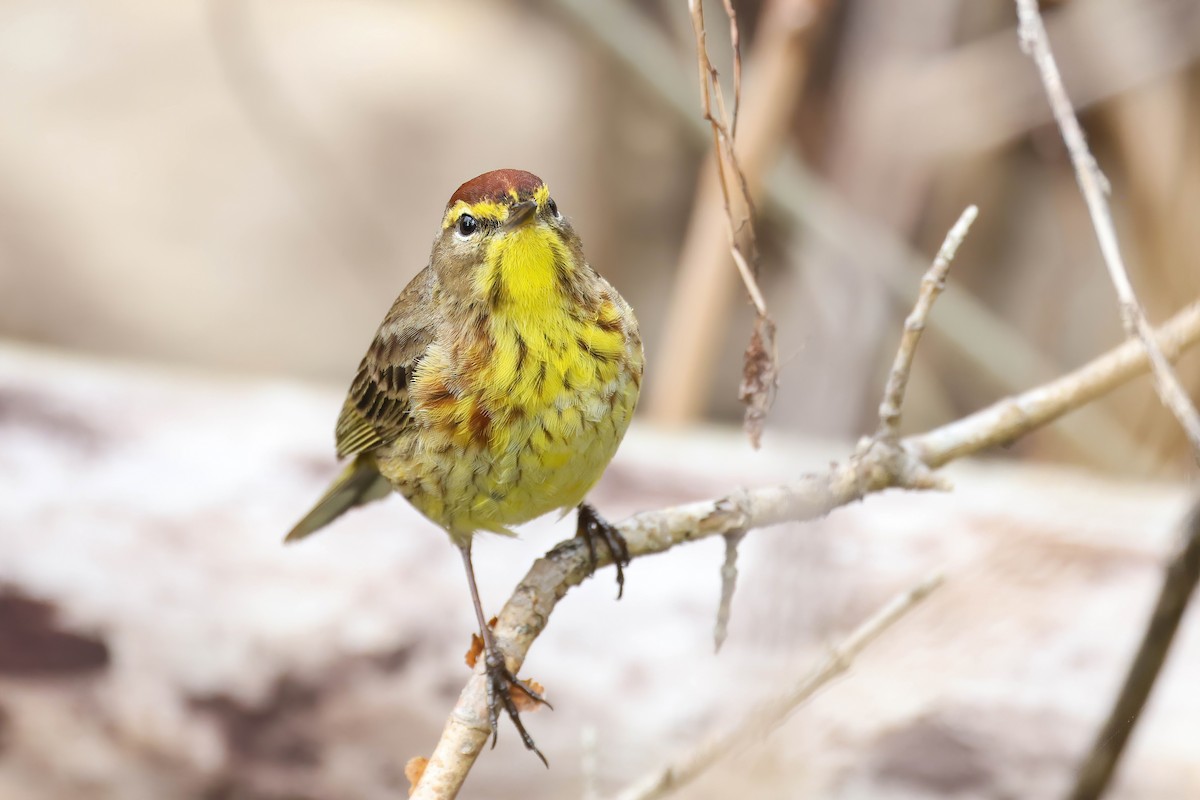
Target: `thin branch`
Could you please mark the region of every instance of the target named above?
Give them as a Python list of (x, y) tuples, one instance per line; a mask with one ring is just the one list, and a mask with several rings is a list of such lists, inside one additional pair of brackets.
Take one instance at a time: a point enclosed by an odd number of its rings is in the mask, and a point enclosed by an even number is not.
[(1095, 800), (1103, 795), (1160, 672), (1192, 595), (1200, 578), (1200, 501), (1192, 508), (1175, 552), (1166, 566), (1159, 597), (1121, 690), (1087, 757), (1081, 766), (1076, 784), (1068, 800)]
[[(685, 542), (783, 523), (816, 519), (865, 496), (888, 488), (927, 487), (928, 471), (953, 460), (1017, 438), (1056, 419), (1110, 391), (1148, 369), (1146, 352), (1137, 342), (1126, 342), (1077, 370), (1047, 384), (1004, 400), (962, 419), (932, 431), (895, 442), (867, 438), (847, 461), (790, 483), (737, 492), (723, 498), (638, 514), (617, 525), (628, 544), (631, 559), (663, 552)], [(593, 564), (583, 543), (573, 538), (557, 545), (534, 563), (500, 613), (494, 634), (511, 670), (519, 669), (530, 647), (545, 628), (558, 601), (593, 573)], [(454, 798), (489, 736), (484, 676), (477, 671), (466, 683), (413, 797), (425, 800)], [(1158, 344), (1169, 358), (1200, 341), (1200, 303), (1194, 303), (1173, 317), (1158, 332)], [(612, 563), (607, 551), (596, 552), (597, 567)]]
[(1018, 33), (1023, 50), (1034, 60), (1075, 169), (1077, 180), (1089, 211), (1103, 257), (1119, 301), (1122, 321), (1127, 337), (1139, 339), (1148, 353), (1158, 394), (1163, 404), (1177, 419), (1191, 441), (1196, 461), (1200, 464), (1200, 416), (1164, 355), (1154, 342), (1153, 331), (1135, 294), (1120, 252), (1116, 231), (1106, 197), (1109, 185), (1087, 145), (1083, 131), (1075, 114), (1053, 55), (1036, 0), (1016, 0), (1019, 22)]
[[(721, 189), (729, 246), (733, 259), (757, 314), (754, 330), (744, 356), (743, 378), (739, 387), (739, 399), (746, 405), (745, 427), (753, 446), (759, 447), (765, 417), (773, 401), (778, 372), (774, 325), (757, 281), (758, 267), (757, 241), (753, 223), (754, 207), (748, 183), (735, 151), (734, 141), (740, 97), (741, 71), (740, 34), (731, 0), (724, 0), (733, 48), (735, 100), (732, 114), (727, 110), (718, 74), (708, 56), (702, 0), (688, 0), (696, 43), (703, 117), (710, 123), (719, 184)], [(731, 177), (736, 183), (738, 194), (735, 201), (730, 187)]]
[(902, 336), (886, 386), (879, 410), (880, 419), (879, 436), (898, 437), (900, 413), (915, 352), (934, 302), (944, 289), (946, 277), (957, 250), (967, 234), (978, 213), (977, 206), (971, 205), (963, 211), (959, 219), (948, 233), (931, 266), (922, 279), (918, 299), (912, 311), (905, 322)]
[[(733, 115), (727, 110), (718, 72), (711, 62), (707, 50), (702, 0), (688, 0), (697, 47), (697, 61), (701, 94), (702, 116), (710, 125), (728, 228), (727, 232), (732, 254), (748, 294), (760, 316), (767, 313), (765, 300), (757, 283), (756, 254), (747, 255), (746, 249), (754, 250), (755, 237), (750, 212), (753, 207), (743, 171), (734, 148), (734, 134), (740, 89), (741, 55), (737, 43), (739, 39), (736, 16), (730, 3), (726, 4), (732, 38), (734, 42), (735, 101)], [(740, 200), (746, 206), (739, 218), (734, 214), (728, 176), (731, 172), (739, 184)], [(738, 240), (744, 237), (746, 241), (745, 246)]]
[(742, 73), (742, 63), (740, 37), (740, 32), (737, 23), (736, 13), (731, 0), (724, 0), (724, 6), (729, 23), (731, 46), (733, 57), (733, 77), (734, 101), (730, 123), (730, 139), (736, 139), (737, 127), (741, 97)]
[(722, 733), (711, 736), (675, 762), (649, 775), (616, 795), (617, 800), (657, 800), (688, 784), (721, 758), (778, 727), (799, 706), (834, 679), (847, 671), (856, 657), (886, 630), (902, 618), (941, 585), (943, 578), (939, 572), (894, 598), (857, 628), (805, 676), (785, 691), (762, 702), (730, 729)]

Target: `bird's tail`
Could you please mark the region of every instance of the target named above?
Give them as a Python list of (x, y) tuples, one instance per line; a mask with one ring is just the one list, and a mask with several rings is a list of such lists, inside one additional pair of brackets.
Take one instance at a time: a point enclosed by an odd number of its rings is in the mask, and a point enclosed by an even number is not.
[(349, 464), (315, 505), (295, 526), (286, 536), (285, 542), (294, 542), (315, 532), (349, 509), (385, 497), (391, 489), (390, 484), (379, 472), (374, 457), (366, 454), (358, 456)]

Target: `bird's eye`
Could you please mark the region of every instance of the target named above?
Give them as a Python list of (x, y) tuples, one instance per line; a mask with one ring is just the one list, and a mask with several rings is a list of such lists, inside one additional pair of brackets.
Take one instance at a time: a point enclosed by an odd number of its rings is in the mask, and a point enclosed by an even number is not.
[(552, 215), (557, 218), (561, 218), (556, 202), (552, 198), (548, 202), (548, 208)]
[(462, 214), (457, 221), (457, 233), (464, 238), (470, 236), (476, 232), (478, 224), (475, 218), (469, 214)]

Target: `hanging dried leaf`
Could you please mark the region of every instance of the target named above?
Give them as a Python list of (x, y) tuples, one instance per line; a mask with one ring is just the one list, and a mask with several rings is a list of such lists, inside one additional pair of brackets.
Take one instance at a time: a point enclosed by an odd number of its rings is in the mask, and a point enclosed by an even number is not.
[(742, 381), (739, 390), (739, 398), (745, 405), (744, 428), (754, 448), (760, 447), (764, 421), (774, 399), (778, 378), (774, 322), (767, 315), (758, 315), (751, 338), (745, 353)]

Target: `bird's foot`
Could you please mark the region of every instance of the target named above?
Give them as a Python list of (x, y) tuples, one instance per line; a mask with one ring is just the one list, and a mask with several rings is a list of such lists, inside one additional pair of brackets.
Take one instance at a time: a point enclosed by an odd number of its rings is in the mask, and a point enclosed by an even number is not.
[(501, 705), (517, 729), (527, 749), (533, 751), (548, 769), (548, 761), (539, 749), (521, 721), (518, 704), (524, 698), (514, 697), (514, 689), (528, 697), (533, 704), (551, 706), (530, 684), (517, 678), (508, 668), (502, 654), (494, 646), (486, 648), (484, 654), (487, 682), (487, 698), (489, 722), (492, 733), (492, 748), (498, 740), (498, 728), (499, 714)]
[(617, 572), (618, 600), (623, 594), (624, 577), (623, 568), (630, 564), (630, 556), (626, 540), (614, 525), (603, 519), (589, 503), (581, 503), (578, 508), (577, 537), (585, 539), (593, 571), (596, 567), (596, 558), (595, 537), (602, 538), (608, 549)]

